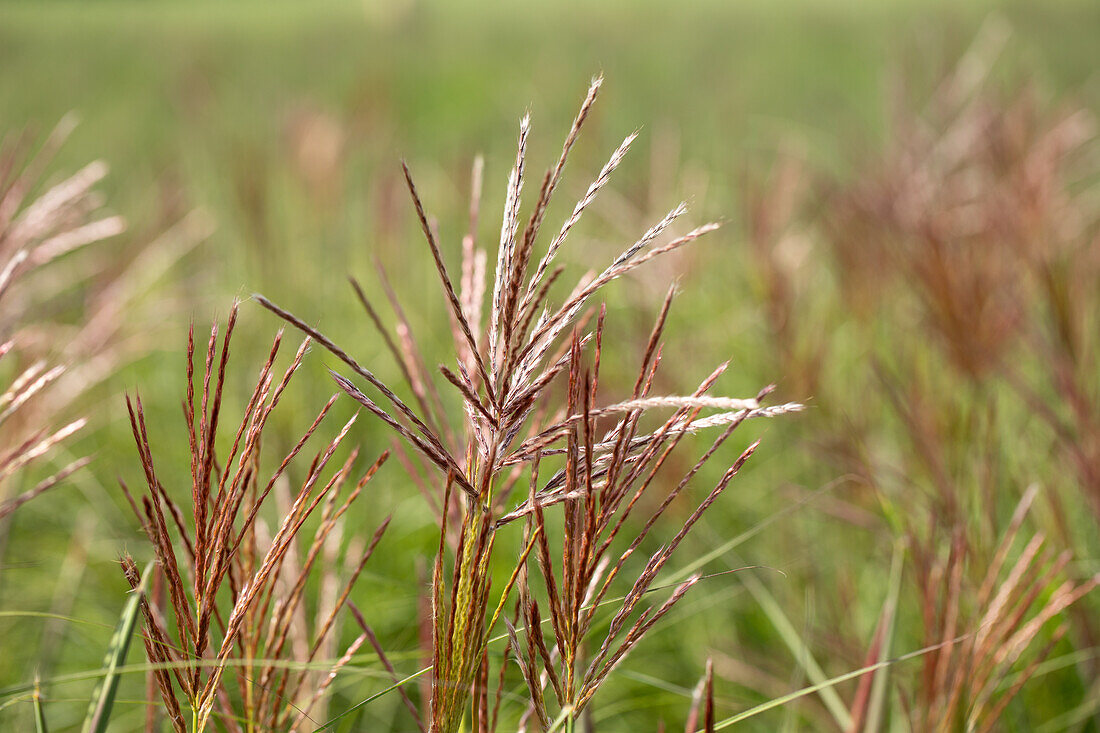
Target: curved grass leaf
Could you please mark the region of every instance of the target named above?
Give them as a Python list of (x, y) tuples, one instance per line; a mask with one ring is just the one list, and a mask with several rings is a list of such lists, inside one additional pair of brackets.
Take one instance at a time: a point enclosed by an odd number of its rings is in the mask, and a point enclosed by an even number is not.
[(850, 712), (832, 686), (824, 683), (827, 679), (825, 673), (813, 656), (810, 650), (774, 597), (763, 583), (750, 573), (741, 576), (742, 581), (773, 625), (784, 643), (792, 653), (801, 669), (815, 686), (822, 701), (840, 729), (849, 730), (852, 726), (852, 718)]
[(388, 693), (393, 691), (431, 671), (432, 667), (428, 666), (413, 674), (368, 697), (334, 717), (313, 731), (313, 733), (321, 733), (331, 728), (335, 725), (342, 719)]
[(131, 594), (124, 608), (109, 645), (101, 670), (103, 675), (93, 694), (82, 729), (82, 733), (106, 733), (120, 677), (119, 670), (125, 662), (130, 643), (139, 614), (140, 604), (153, 564), (149, 563), (143, 571), (140, 584)]
[[(846, 681), (860, 677), (865, 674), (878, 671), (899, 663), (914, 659), (946, 646), (957, 643), (973, 635), (971, 632), (940, 643), (922, 648), (895, 658), (872, 664), (800, 689), (768, 701), (723, 720), (715, 726), (715, 730), (725, 729), (750, 718), (806, 696), (819, 693), (824, 689), (833, 687)], [(696, 733), (706, 733), (701, 730)]]
[[(882, 616), (886, 623), (880, 654), (880, 662), (889, 659), (897, 620), (898, 600), (900, 596), (904, 545), (899, 542), (895, 546), (891, 566), (888, 595), (884, 606)], [(890, 668), (884, 668), (875, 674), (864, 729), (866, 733), (874, 733), (883, 729), (886, 716)]]

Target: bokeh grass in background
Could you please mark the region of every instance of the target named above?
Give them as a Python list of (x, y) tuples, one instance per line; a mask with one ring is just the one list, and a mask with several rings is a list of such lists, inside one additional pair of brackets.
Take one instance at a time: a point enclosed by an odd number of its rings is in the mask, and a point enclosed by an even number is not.
[[(395, 374), (345, 283), (351, 273), (377, 289), (374, 257), (388, 269), (427, 353), (446, 355), (445, 308), (400, 179), (399, 159), (406, 157), (452, 257), (463, 232), (470, 163), (477, 152), (486, 154), (486, 197), (481, 234), (492, 240), (515, 147), (515, 122), (526, 108), (533, 112), (532, 161), (549, 165), (592, 74), (606, 75), (604, 93), (566, 174), (564, 199), (579, 195), (622, 136), (641, 125), (643, 137), (581, 234), (587, 244), (563, 254), (573, 274), (601, 265), (683, 198), (695, 223), (719, 217), (727, 226), (673, 261), (609, 290), (610, 374), (629, 379), (661, 296), (672, 279), (684, 278), (669, 328), (670, 349), (659, 394), (692, 389), (717, 361), (733, 358), (723, 393), (748, 394), (775, 380), (781, 399), (811, 400), (811, 416), (748, 428), (741, 442), (763, 434), (764, 446), (681, 551), (681, 562), (758, 528), (742, 546), (704, 566), (710, 573), (749, 563), (784, 571), (759, 575), (829, 676), (861, 667), (889, 584), (896, 517), (879, 518), (840, 490), (803, 505), (804, 496), (836, 481), (846, 466), (820, 457), (849, 419), (894, 451), (906, 444), (887, 401), (865, 394), (871, 359), (938, 363), (915, 325), (887, 319), (868, 325), (846, 315), (841, 280), (824, 265), (810, 273), (805, 321), (828, 329), (830, 363), (819, 386), (803, 381), (778, 354), (759, 264), (748, 245), (748, 194), (782, 151), (794, 151), (816, 178), (841, 186), (888, 142), (891, 109), (900, 98), (918, 109), (992, 16), (1011, 30), (990, 83), (1008, 90), (1032, 83), (1043, 106), (1100, 107), (1096, 38), (1100, 36), (1100, 6), (1093, 2), (1027, 3), (844, 2), (557, 3), (543, 7), (484, 2), (138, 3), (110, 1), (0, 4), (0, 130), (47, 129), (70, 110), (83, 120), (53, 167), (65, 171), (102, 157), (113, 169), (101, 189), (131, 230), (85, 260), (92, 271), (105, 250), (130, 253), (198, 209), (215, 227), (209, 237), (156, 284), (157, 307), (125, 315), (145, 351), (73, 412), (92, 412), (93, 428), (71, 450), (96, 452), (96, 464), (70, 485), (20, 510), (5, 529), (0, 610), (55, 612), (81, 621), (0, 618), (0, 689), (96, 670), (125, 595), (115, 556), (138, 537), (114, 479), (139, 475), (120, 392), (141, 390), (163, 463), (188, 476), (180, 411), (186, 326), (225, 312), (232, 298), (260, 291), (308, 317), (384, 375)], [(593, 711), (597, 730), (655, 729), (658, 717), (680, 726), (707, 655), (716, 659), (718, 711), (725, 716), (806, 684), (805, 674), (759, 599), (728, 576), (707, 580), (625, 664)], [(416, 670), (415, 579), (434, 552), (432, 517), (394, 464), (372, 486), (373, 500), (355, 516), (365, 529), (393, 511), (395, 521), (355, 595), (404, 672)], [(1098, 691), (1069, 664), (1041, 678), (1012, 708), (1006, 724), (1022, 731), (1093, 698)], [(1074, 484), (1042, 437), (1024, 434), (996, 486), (1015, 497), (1033, 480), (1076, 497)], [(314, 353), (278, 417), (284, 440), (291, 441), (333, 391), (324, 354)], [(247, 303), (237, 341), (239, 407), (256, 359), (279, 323)], [(80, 679), (47, 687), (56, 730), (79, 723), (92, 682)], [(814, 729), (829, 719), (817, 697), (748, 721), (747, 726)], [(1083, 511), (1070, 519), (1079, 577), (1096, 572), (1096, 526)], [(125, 679), (116, 730), (138, 730), (144, 717), (141, 674)], [(376, 666), (339, 683), (333, 711), (387, 686)], [(402, 729), (401, 704), (391, 695), (365, 708), (356, 729)], [(945, 398), (999, 405), (1004, 433), (1027, 423), (1025, 411), (1000, 395), (974, 390)], [(903, 595), (897, 654), (920, 646), (918, 597)], [(362, 419), (355, 436), (370, 457), (387, 445), (386, 433)], [(15, 730), (29, 722), (29, 705), (0, 709), (0, 723)], [(1070, 634), (1082, 655), (1094, 654), (1086, 638)]]

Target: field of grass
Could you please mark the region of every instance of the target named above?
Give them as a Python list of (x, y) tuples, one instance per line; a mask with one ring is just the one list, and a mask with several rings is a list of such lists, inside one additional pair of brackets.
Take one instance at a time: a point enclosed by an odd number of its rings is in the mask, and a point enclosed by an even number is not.
[[(682, 729), (709, 657), (718, 720), (873, 663), (937, 645), (937, 649), (762, 712), (737, 726), (753, 730), (826, 730), (858, 725), (872, 686), (884, 685), (882, 730), (933, 730), (944, 691), (984, 674), (965, 636), (983, 627), (992, 583), (1022, 623), (1100, 571), (1100, 381), (1097, 152), (1088, 132), (1100, 107), (1100, 6), (1093, 2), (856, 3), (843, 0), (684, 4), (568, 1), (535, 8), (500, 2), (177, 3), (173, 2), (0, 2), (0, 132), (29, 130), (41, 139), (69, 111), (81, 121), (45, 174), (50, 183), (100, 158), (111, 170), (97, 188), (128, 231), (62, 258), (57, 282), (44, 269), (20, 297), (21, 321), (3, 325), (53, 361), (75, 358), (65, 340), (93, 307), (90, 295), (136, 264), (135, 295), (115, 314), (111, 374), (57, 409), (56, 424), (88, 414), (90, 424), (51, 456), (53, 468), (90, 453), (92, 465), (0, 521), (0, 729), (32, 730), (31, 682), (40, 677), (51, 731), (79, 728), (128, 589), (117, 559), (126, 550), (143, 566), (152, 556), (117, 481), (143, 482), (123, 395), (141, 393), (161, 480), (181, 498), (190, 490), (189, 446), (180, 411), (189, 322), (203, 350), (206, 326), (243, 298), (224, 403), (235, 427), (280, 320), (248, 298), (260, 292), (319, 327), (391, 385), (402, 379), (346, 281), (353, 274), (379, 304), (386, 302), (374, 261), (384, 264), (429, 365), (453, 362), (447, 307), (401, 173), (404, 158), (439, 229), (444, 256), (457, 269), (466, 226), (471, 162), (483, 153), (486, 173), (479, 241), (495, 243), (521, 114), (532, 113), (525, 206), (529, 207), (594, 74), (604, 74), (603, 92), (572, 155), (545, 229), (556, 229), (624, 135), (640, 128), (640, 139), (558, 259), (566, 268), (556, 302), (585, 271), (602, 267), (683, 199), (691, 208), (676, 233), (715, 219), (723, 228), (609, 286), (600, 382), (608, 401), (626, 400), (667, 286), (679, 280), (653, 394), (690, 394), (718, 362), (731, 359), (716, 394), (747, 396), (775, 382), (774, 402), (805, 401), (806, 412), (745, 423), (638, 552), (646, 558), (671, 537), (742, 450), (759, 437), (763, 444), (679, 548), (657, 584), (754, 565), (761, 569), (703, 579), (611, 674), (584, 723), (599, 731)], [(390, 460), (347, 514), (345, 534), (368, 537), (387, 514), (393, 520), (352, 594), (401, 676), (422, 668), (417, 604), (427, 593), (439, 533), (434, 515), (396, 460)], [(976, 208), (1021, 227), (958, 238), (979, 253), (959, 257), (935, 206), (957, 203), (946, 192), (909, 219), (889, 206), (905, 152), (954, 129), (930, 101), (968, 48), (994, 35), (1003, 39), (981, 91), (1004, 144), (968, 160)], [(1100, 598), (1091, 593), (1044, 625), (1024, 656), (1007, 659), (994, 700), (1028, 677), (993, 729), (1100, 730)], [(314, 346), (264, 435), (273, 455), (287, 452), (336, 387), (326, 371), (340, 362)], [(1033, 217), (993, 197), (1014, 195), (1015, 167), (1065, 118), (1087, 132), (1050, 166), (1037, 165)], [(334, 716), (392, 684), (367, 646), (337, 678), (325, 710)], [(114, 707), (112, 731), (142, 730), (150, 704), (140, 644), (133, 644)], [(338, 730), (412, 730), (402, 699), (390, 692), (342, 719)], [(363, 413), (348, 439), (362, 448), (361, 472), (393, 441), (387, 428)], [(500, 533), (493, 588), (501, 589), (524, 543), (520, 531)], [(1005, 578), (1039, 532), (1052, 555), (1019, 565), (1019, 591)], [(503, 720), (517, 718), (527, 691), (513, 667)], [(26, 489), (51, 471), (48, 465), (11, 479), (0, 500)], [(1021, 258), (1023, 276), (1000, 265), (1038, 241), (1056, 254)], [(701, 434), (670, 470), (682, 474), (710, 442)], [(1039, 491), (1018, 532), (1010, 518), (1033, 484)], [(341, 396), (324, 440), (359, 406)], [(338, 629), (342, 649), (359, 633), (348, 617)], [(962, 713), (944, 729), (965, 729)]]

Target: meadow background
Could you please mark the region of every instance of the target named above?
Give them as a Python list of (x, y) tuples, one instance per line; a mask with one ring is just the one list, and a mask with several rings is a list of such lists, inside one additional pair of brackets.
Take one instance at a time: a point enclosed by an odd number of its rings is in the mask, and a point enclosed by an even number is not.
[[(573, 274), (604, 262), (680, 200), (688, 200), (693, 223), (718, 218), (725, 226), (689, 250), (608, 289), (609, 373), (629, 380), (664, 290), (677, 277), (683, 290), (672, 310), (661, 394), (690, 390), (719, 361), (732, 358), (723, 393), (742, 395), (777, 382), (779, 400), (807, 401), (804, 414), (746, 427), (738, 447), (763, 436), (762, 448), (678, 553), (682, 565), (744, 535), (744, 542), (705, 563), (709, 573), (747, 564), (769, 567), (752, 591), (734, 575), (705, 580), (624, 663), (593, 709), (596, 730), (680, 728), (707, 656), (714, 660), (719, 718), (807, 685), (806, 650), (831, 677), (863, 666), (889, 588), (895, 547), (919, 523), (919, 536), (941, 551), (942, 487), (882, 382), (930, 397), (945, 470), (963, 508), (949, 523), (973, 530), (975, 546), (990, 546), (1028, 484), (1043, 487), (1031, 523), (1076, 555), (1066, 574), (1080, 580), (1100, 570), (1097, 524), (1057, 439), (1001, 381), (956, 373), (904, 280), (868, 308), (831, 241), (833, 195), (867, 174), (895, 131), (893, 109), (919, 109), (989, 23), (1009, 34), (988, 83), (1007, 98), (1030, 87), (1040, 110), (1100, 109), (1100, 5), (1094, 2), (859, 3), (834, 0), (667, 3), (562, 2), (539, 7), (498, 2), (179, 3), (175, 2), (0, 3), (0, 130), (47, 130), (70, 111), (81, 121), (50, 170), (71, 171), (96, 158), (112, 166), (100, 190), (130, 225), (125, 234), (74, 256), (67, 266), (101, 281), (183, 229), (199, 242), (177, 256), (149, 259), (140, 291), (123, 313), (125, 357), (109, 377), (65, 410), (91, 416), (91, 426), (64, 451), (96, 454), (93, 466), (4, 521), (0, 539), (0, 630), (0, 706), (41, 676), (54, 730), (77, 726), (126, 591), (116, 562), (119, 551), (146, 552), (115, 479), (140, 477), (121, 393), (141, 391), (164, 473), (187, 477), (187, 449), (179, 408), (188, 322), (202, 328), (238, 298), (260, 291), (315, 322), (385, 377), (397, 375), (345, 283), (350, 273), (376, 289), (375, 256), (387, 267), (425, 351), (443, 360), (449, 336), (444, 304), (401, 181), (399, 161), (405, 157), (454, 257), (464, 228), (470, 162), (480, 152), (487, 161), (482, 237), (494, 237), (521, 113), (532, 111), (531, 157), (537, 168), (550, 164), (592, 74), (606, 75), (603, 94), (566, 174), (564, 199), (576, 198), (625, 134), (641, 126), (641, 140), (563, 259)], [(372, 528), (391, 511), (394, 523), (354, 595), (402, 672), (417, 670), (416, 579), (434, 553), (434, 522), (396, 463), (389, 464), (349, 524)], [(1011, 704), (1001, 724), (1005, 730), (1097, 730), (1098, 689), (1092, 634), (1100, 599), (1086, 596), (1041, 672)], [(279, 438), (290, 444), (334, 388), (325, 371), (332, 359), (314, 350), (277, 416)], [(239, 407), (278, 320), (246, 300), (235, 348), (238, 369), (228, 403)], [(928, 592), (905, 564), (893, 650), (899, 654), (924, 646), (921, 615)], [(819, 698), (811, 696), (746, 721), (747, 729), (825, 729), (834, 724)], [(339, 711), (389, 684), (373, 658), (340, 676), (329, 710)], [(800, 183), (781, 237), (761, 230), (759, 201), (779, 195), (784, 171)], [(404, 730), (401, 703), (391, 694), (345, 722), (349, 730)], [(139, 730), (144, 719), (142, 674), (125, 677), (113, 730)], [(81, 318), (84, 291), (75, 286), (53, 294), (37, 311), (63, 327)], [(795, 259), (792, 294), (777, 297), (775, 260), (761, 253), (781, 238)], [(370, 458), (390, 443), (383, 429), (362, 419), (353, 436)], [(1096, 152), (1085, 148), (1074, 192), (1097, 185)], [(30, 704), (0, 707), (0, 727), (27, 729)], [(1073, 300), (1087, 331), (1096, 327), (1095, 297)], [(1081, 358), (1084, 385), (1097, 392), (1096, 361)], [(920, 659), (898, 664), (898, 678), (920, 676)], [(1039, 377), (1041, 397), (1057, 406), (1060, 393)], [(845, 701), (856, 695), (855, 681), (837, 688)], [(21, 616), (44, 611), (77, 621)], [(897, 710), (922, 704), (898, 694)], [(773, 606), (791, 623), (784, 636)]]

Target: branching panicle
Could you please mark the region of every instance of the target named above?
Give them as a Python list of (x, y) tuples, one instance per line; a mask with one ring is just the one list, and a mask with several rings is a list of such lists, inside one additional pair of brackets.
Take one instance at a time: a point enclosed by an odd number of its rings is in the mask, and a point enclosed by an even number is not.
[[(486, 293), (485, 252), (475, 247), (480, 206), (481, 162), (474, 163), (469, 230), (461, 242), (462, 261), (457, 289), (446, 265), (440, 240), (405, 164), (401, 167), (440, 282), (455, 341), (455, 366), (441, 365), (438, 370), (462, 402), (462, 426), (440, 424), (445, 412), (425, 396), (436, 394), (422, 357), (402, 332), (404, 320), (393, 296), (399, 338), (382, 337), (423, 414), (418, 415), (373, 374), (313, 327), (258, 295), (258, 302), (324, 346), (392, 405), (392, 414), (350, 380), (332, 372), (341, 389), (373, 413), (439, 471), (439, 493), (428, 500), (438, 510), (441, 540), (432, 575), (432, 668), (430, 730), (453, 733), (468, 719), (479, 732), (493, 729), (500, 700), (489, 706), (487, 642), (514, 585), (518, 588), (517, 618), (527, 623), (523, 635), (507, 617), (509, 646), (531, 693), (532, 713), (545, 727), (551, 720), (543, 687), (549, 683), (558, 706), (569, 715), (579, 714), (606, 676), (698, 579), (682, 582), (662, 605), (644, 610), (631, 626), (626, 623), (687, 531), (718, 496), (756, 446), (751, 447), (734, 464), (670, 543), (646, 565), (593, 659), (585, 660), (584, 648), (597, 604), (660, 516), (735, 428), (751, 417), (769, 417), (799, 410), (801, 405), (763, 406), (764, 391), (750, 400), (705, 395), (725, 366), (716, 370), (692, 396), (651, 396), (672, 289), (662, 306), (629, 400), (600, 402), (606, 309), (588, 306), (600, 289), (646, 262), (680, 247), (717, 228), (709, 223), (676, 237), (670, 233), (687, 206), (678, 204), (600, 272), (584, 277), (557, 308), (546, 305), (562, 268), (550, 268), (567, 237), (625, 155), (637, 134), (629, 135), (600, 172), (529, 273), (543, 223), (570, 152), (596, 98), (602, 79), (593, 82), (554, 165), (546, 172), (525, 228), (520, 229), (520, 210), (530, 123), (526, 115), (521, 122), (517, 155), (508, 182), (491, 292)], [(643, 491), (659, 484), (654, 477), (685, 434), (724, 426), (723, 436), (670, 494), (616, 563), (608, 553)], [(495, 533), (524, 518), (525, 550), (516, 561), (494, 612), (489, 607)], [(552, 645), (543, 638), (543, 617), (531, 586), (528, 564), (537, 566), (546, 594)], [(552, 552), (544, 509), (560, 505), (565, 529), (560, 553)], [(517, 507), (506, 500), (525, 471), (531, 475), (530, 490)], [(673, 412), (656, 431), (642, 431), (644, 418), (662, 409)], [(538, 462), (561, 456), (565, 463), (539, 483)], [(384, 325), (355, 280), (352, 284), (377, 331)], [(565, 403), (554, 403), (554, 385), (563, 374), (568, 378)], [(467, 443), (460, 455), (447, 436), (464, 435)], [(489, 297), (488, 325), (481, 331), (481, 308)], [(601, 426), (609, 417), (618, 421), (609, 431)], [(703, 410), (725, 411), (702, 417)]]
[[(321, 676), (307, 667), (294, 671), (282, 664), (290, 638), (312, 637), (304, 662), (312, 662), (323, 646), (330, 646), (338, 612), (346, 605), (350, 590), (387, 526), (386, 519), (352, 569), (342, 591), (319, 618), (316, 629), (300, 628), (305, 618), (298, 612), (309, 575), (336, 572), (323, 558), (339, 559), (338, 543), (346, 511), (386, 459), (385, 452), (355, 484), (342, 503), (336, 497), (351, 478), (356, 450), (327, 481), (321, 477), (354, 422), (354, 416), (313, 460), (290, 506), (286, 510), (273, 536), (257, 532), (261, 509), (274, 487), (288, 480), (288, 469), (334, 405), (335, 396), (329, 400), (301, 438), (264, 481), (262, 472), (261, 439), (270, 415), (305, 356), (308, 338), (277, 384), (272, 376), (281, 338), (277, 335), (227, 453), (219, 457), (216, 437), (223, 410), (223, 387), (226, 382), (231, 338), (238, 310), (234, 303), (217, 357), (218, 328), (213, 326), (205, 358), (196, 415), (193, 328), (189, 336), (185, 416), (191, 453), (191, 516), (188, 522), (158, 478), (140, 397), (126, 401), (148, 490), (139, 507), (123, 483), (123, 489), (151, 542), (167, 590), (174, 623), (169, 624), (158, 601), (143, 600), (146, 655), (157, 668), (152, 676), (163, 700), (167, 716), (176, 731), (186, 730), (178, 695), (182, 695), (190, 709), (192, 733), (205, 729), (214, 714), (234, 730), (238, 719), (252, 728), (296, 730), (322, 700), (322, 693), (364, 640), (359, 639)], [(321, 520), (300, 562), (297, 545), (304, 523), (324, 501)], [(122, 568), (131, 586), (136, 587), (136, 566), (126, 557)], [(278, 603), (272, 603), (275, 585), (288, 589)], [(225, 670), (236, 680), (236, 694), (230, 694)], [(179, 642), (169, 641), (171, 625), (175, 625)]]

